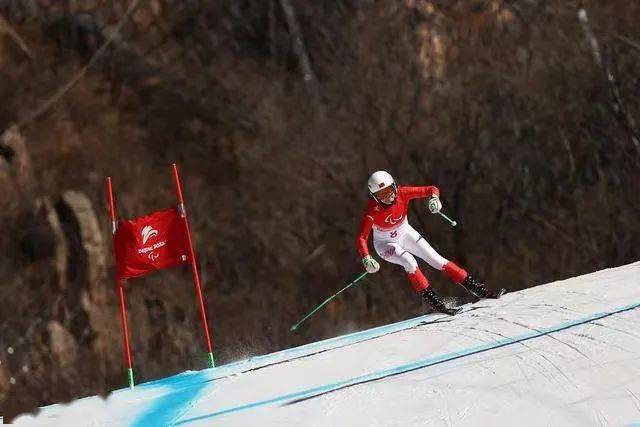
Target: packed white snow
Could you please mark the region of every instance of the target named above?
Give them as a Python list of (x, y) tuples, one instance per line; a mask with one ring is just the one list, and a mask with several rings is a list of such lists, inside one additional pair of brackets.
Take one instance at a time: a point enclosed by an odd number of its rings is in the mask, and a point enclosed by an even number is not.
[(409, 426), (548, 425), (577, 426), (604, 425), (627, 426), (640, 422), (640, 262), (507, 294), (498, 301), (482, 300), (456, 316), (430, 315), (224, 366), (176, 376), (114, 392), (105, 401), (99, 397), (84, 398), (67, 405), (54, 405), (42, 408), (36, 416), (26, 415), (15, 420), (16, 425), (155, 426)]

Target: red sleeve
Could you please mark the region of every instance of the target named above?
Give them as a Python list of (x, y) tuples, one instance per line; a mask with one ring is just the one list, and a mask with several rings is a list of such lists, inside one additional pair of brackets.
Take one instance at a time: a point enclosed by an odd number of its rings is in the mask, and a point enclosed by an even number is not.
[(367, 214), (363, 219), (359, 235), (357, 239), (357, 244), (359, 253), (363, 257), (369, 255), (368, 243), (367, 242), (369, 236), (373, 225), (373, 217)]
[(440, 194), (439, 189), (434, 186), (403, 186), (398, 189), (409, 200), (419, 198), (429, 198), (434, 195), (439, 196)]

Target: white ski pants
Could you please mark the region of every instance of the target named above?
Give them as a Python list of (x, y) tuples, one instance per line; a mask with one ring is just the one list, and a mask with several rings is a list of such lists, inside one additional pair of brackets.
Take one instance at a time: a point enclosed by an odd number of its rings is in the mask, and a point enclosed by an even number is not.
[(415, 229), (405, 222), (397, 229), (393, 231), (380, 231), (374, 230), (373, 242), (375, 250), (380, 257), (389, 262), (403, 266), (406, 272), (410, 274), (414, 273), (418, 267), (418, 265), (414, 255), (425, 261), (432, 267), (438, 270), (442, 271), (444, 267), (449, 261), (436, 252), (433, 248)]

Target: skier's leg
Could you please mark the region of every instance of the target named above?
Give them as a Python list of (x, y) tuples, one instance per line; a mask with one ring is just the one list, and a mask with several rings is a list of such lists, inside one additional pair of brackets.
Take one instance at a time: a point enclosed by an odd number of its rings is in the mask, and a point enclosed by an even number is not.
[(419, 234), (416, 230), (409, 226), (405, 234), (403, 235), (401, 245), (410, 252), (422, 259), (435, 269), (442, 271), (445, 266), (449, 261), (443, 257), (428, 243), (424, 237)]
[(441, 271), (451, 280), (456, 283), (461, 285), (479, 298), (498, 298), (506, 291), (502, 288), (497, 292), (493, 292), (487, 289), (484, 284), (480, 282), (473, 276), (464, 269), (452, 261), (447, 260), (435, 251), (431, 245), (415, 229), (410, 228), (403, 237), (402, 245), (408, 249), (409, 251), (425, 261), (433, 267)]
[(456, 283), (460, 284), (468, 291), (480, 299), (486, 298), (499, 299), (507, 290), (501, 287), (497, 292), (490, 290), (480, 281), (473, 275), (469, 273), (464, 269), (451, 261), (448, 261), (444, 266), (442, 272), (449, 278)]
[(404, 268), (415, 291), (419, 292), (429, 287), (429, 283), (421, 272), (418, 277), (415, 275), (418, 270), (418, 266), (414, 256), (403, 248), (398, 243), (392, 242), (374, 242), (374, 247), (379, 256), (383, 259), (389, 262), (400, 265)]
[(403, 266), (414, 291), (423, 297), (424, 300), (436, 310), (443, 313), (451, 315), (455, 314), (460, 310), (457, 308), (448, 308), (429, 286), (428, 280), (418, 268), (417, 262), (413, 255), (396, 243), (379, 242), (374, 242), (374, 247), (379, 256), (389, 262)]

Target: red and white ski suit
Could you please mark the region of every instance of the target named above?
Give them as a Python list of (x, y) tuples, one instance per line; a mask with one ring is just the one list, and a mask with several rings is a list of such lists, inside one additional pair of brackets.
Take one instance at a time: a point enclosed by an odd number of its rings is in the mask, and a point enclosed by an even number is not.
[(368, 202), (358, 238), (358, 249), (362, 257), (369, 255), (367, 240), (373, 228), (373, 242), (374, 248), (379, 256), (389, 262), (403, 266), (415, 292), (421, 292), (429, 287), (429, 282), (419, 269), (414, 255), (422, 259), (434, 268), (443, 272), (452, 280), (457, 283), (462, 283), (468, 274), (465, 270), (438, 254), (428, 242), (408, 223), (407, 216), (409, 202), (414, 199), (439, 196), (439, 189), (434, 186), (398, 186), (396, 198), (392, 205), (384, 205), (372, 199)]

